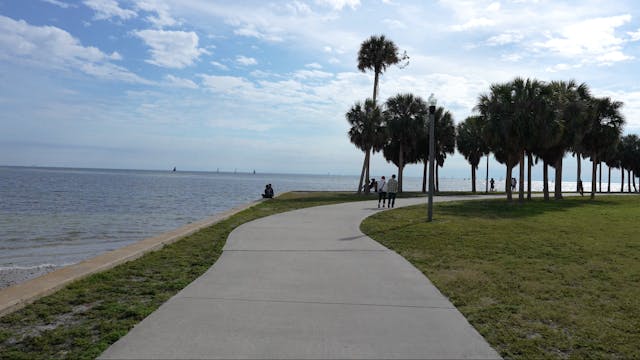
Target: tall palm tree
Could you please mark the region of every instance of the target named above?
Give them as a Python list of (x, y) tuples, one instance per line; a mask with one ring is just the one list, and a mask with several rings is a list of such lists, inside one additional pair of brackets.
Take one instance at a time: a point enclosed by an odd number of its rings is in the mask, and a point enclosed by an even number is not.
[(358, 69), (362, 72), (369, 70), (373, 70), (374, 74), (373, 101), (375, 103), (377, 99), (378, 90), (379, 76), (390, 66), (399, 63), (408, 59), (407, 53), (400, 55), (397, 47), (393, 41), (389, 40), (383, 35), (373, 35), (361, 44), (358, 56)]
[(602, 98), (593, 98), (591, 102), (590, 109), (588, 113), (588, 117), (591, 123), (590, 129), (585, 135), (582, 142), (582, 148), (590, 154), (592, 165), (591, 190), (591, 199), (595, 198), (597, 165), (600, 160), (600, 156), (611, 146), (614, 146), (619, 140), (625, 120), (620, 111), (622, 107), (623, 103), (618, 101), (614, 101), (607, 97)]
[[(362, 72), (373, 70), (374, 76), (373, 97), (372, 99), (374, 106), (377, 102), (379, 76), (390, 66), (404, 61), (408, 61), (408, 57), (406, 53), (400, 54), (398, 48), (393, 41), (389, 40), (383, 35), (373, 35), (361, 44), (358, 56), (358, 69)], [(366, 158), (366, 182), (369, 183), (369, 162), (370, 158)], [(362, 183), (365, 171), (363, 171), (359, 182)], [(368, 189), (365, 191), (368, 193)]]
[(484, 124), (484, 119), (480, 116), (470, 116), (458, 125), (456, 131), (457, 135), (456, 137), (457, 149), (465, 158), (471, 166), (472, 192), (476, 194), (476, 171), (481, 160), (484, 155), (489, 153), (488, 147), (484, 141), (482, 135)]
[(588, 131), (590, 124), (586, 115), (585, 116), (591, 96), (588, 86), (584, 83), (579, 84), (572, 80), (567, 81), (554, 81), (550, 83), (552, 104), (555, 111), (556, 118), (560, 123), (560, 140), (556, 145), (549, 149), (547, 160), (555, 169), (555, 199), (562, 199), (562, 176), (563, 158), (568, 150), (581, 143), (585, 133)]
[[(383, 124), (382, 112), (372, 99), (367, 99), (364, 103), (356, 102), (345, 115), (345, 116), (351, 127), (348, 132), (349, 139), (358, 148), (365, 152), (365, 156), (357, 192), (361, 193), (363, 186), (363, 178), (366, 178), (366, 184), (369, 184), (369, 163), (371, 152), (375, 152), (381, 150), (385, 140), (385, 130)], [(369, 193), (369, 187), (365, 186), (365, 193)]]
[(394, 162), (398, 167), (398, 191), (402, 193), (403, 175), (403, 169), (407, 161), (408, 154), (412, 155), (409, 161), (413, 162), (417, 161), (418, 146), (418, 138), (416, 135), (425, 125), (428, 108), (426, 102), (421, 98), (412, 94), (399, 94), (386, 100), (386, 109), (384, 112), (384, 116), (389, 138), (388, 144), (384, 149), (385, 157), (389, 160)]

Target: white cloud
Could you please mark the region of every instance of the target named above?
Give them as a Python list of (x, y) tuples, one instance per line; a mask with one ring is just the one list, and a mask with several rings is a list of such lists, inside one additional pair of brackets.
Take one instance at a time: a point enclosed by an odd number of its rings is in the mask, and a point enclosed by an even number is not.
[(504, 61), (512, 62), (516, 62), (522, 59), (524, 57), (520, 54), (514, 53), (510, 54), (503, 54), (500, 58)]
[(451, 29), (455, 31), (465, 31), (485, 27), (490, 27), (495, 25), (495, 21), (487, 18), (473, 18), (462, 24), (452, 26)]
[(56, 0), (40, 0), (42, 1), (59, 7), (64, 8), (76, 7), (76, 5), (70, 4), (67, 3), (62, 1)]
[(116, 17), (125, 20), (138, 16), (136, 12), (132, 10), (120, 8), (118, 2), (114, 0), (84, 0), (84, 4), (95, 11), (94, 19), (99, 20), (107, 20)]
[(516, 31), (510, 31), (503, 33), (491, 37), (487, 40), (487, 44), (491, 46), (500, 46), (519, 42), (523, 40), (524, 36), (520, 33)]
[(496, 12), (500, 10), (501, 8), (501, 4), (498, 2), (493, 2), (487, 6), (487, 11), (494, 12)]
[(322, 65), (319, 64), (314, 62), (314, 63), (305, 64), (305, 67), (318, 70), (323, 68)]
[(238, 55), (236, 58), (236, 62), (241, 65), (246, 66), (248, 66), (257, 65), (258, 63), (256, 59), (251, 57), (247, 57), (242, 55)]
[(122, 67), (109, 63), (113, 60), (119, 60), (123, 57), (117, 52), (108, 54), (95, 47), (85, 47), (79, 41), (64, 30), (51, 26), (33, 26), (22, 20), (18, 21), (0, 15), (0, 45), (1, 53), (0, 58), (8, 59), (39, 66), (60, 69), (74, 70), (79, 69), (86, 74), (98, 77), (125, 81), (142, 83), (146, 81)]
[(546, 73), (547, 72), (552, 72), (550, 73), (560, 72), (568, 70), (582, 66), (580, 65), (575, 65), (563, 63), (559, 63), (555, 65), (545, 68)]
[(196, 83), (189, 79), (181, 78), (169, 74), (165, 76), (167, 83), (171, 86), (185, 88), (193, 89), (197, 89), (199, 87)]
[(147, 62), (161, 67), (174, 68), (183, 68), (193, 64), (203, 54), (209, 54), (206, 49), (198, 47), (199, 38), (195, 32), (155, 30), (144, 30), (140, 31), (135, 31), (134, 34), (143, 40), (150, 47), (151, 57)]
[(258, 30), (255, 24), (247, 24), (234, 30), (234, 34), (241, 36), (249, 37), (253, 37), (262, 40), (273, 42), (281, 42), (284, 40), (281, 36), (265, 31)]
[(398, 20), (392, 19), (384, 19), (383, 22), (386, 25), (392, 30), (405, 29), (407, 28), (406, 24)]
[(325, 72), (317, 70), (299, 70), (294, 73), (294, 77), (300, 79), (322, 78), (327, 78), (334, 77), (332, 73)]
[(230, 69), (225, 65), (219, 62), (213, 61), (211, 61), (210, 64), (219, 69), (222, 70), (226, 71)]
[(316, 0), (317, 3), (323, 5), (328, 6), (334, 9), (335, 10), (341, 10), (346, 6), (347, 6), (354, 10), (360, 5), (360, 0)]
[(631, 21), (631, 16), (627, 14), (618, 16), (594, 18), (568, 25), (561, 29), (558, 34), (548, 34), (548, 40), (541, 42), (536, 42), (534, 46), (545, 51), (549, 51), (560, 56), (571, 58), (580, 58), (586, 61), (591, 61), (604, 64), (626, 60), (632, 57), (623, 54), (622, 49), (625, 39), (616, 36), (615, 29)]
[(640, 28), (638, 31), (634, 32), (628, 32), (626, 33), (630, 36), (630, 40), (633, 41), (639, 41), (640, 39)]
[(328, 62), (331, 64), (335, 64), (333, 65), (338, 64), (342, 62), (338, 59), (339, 58), (334, 57), (332, 57), (328, 59)]
[(237, 94), (247, 94), (254, 91), (255, 87), (253, 83), (241, 77), (227, 76), (221, 76), (201, 74), (202, 84), (205, 88), (217, 93), (221, 93), (226, 95)]
[(135, 0), (136, 8), (143, 11), (150, 12), (155, 12), (157, 15), (150, 15), (146, 17), (146, 20), (155, 26), (160, 28), (168, 26), (173, 26), (178, 25), (178, 21), (171, 16), (169, 6), (165, 3), (158, 0)]

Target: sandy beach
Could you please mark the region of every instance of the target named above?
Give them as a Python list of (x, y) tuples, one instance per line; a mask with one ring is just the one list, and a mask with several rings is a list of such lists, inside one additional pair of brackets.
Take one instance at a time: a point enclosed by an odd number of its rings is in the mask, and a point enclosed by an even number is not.
[(16, 268), (0, 268), (0, 289), (8, 287), (40, 276), (55, 270), (63, 266), (47, 265), (34, 267)]

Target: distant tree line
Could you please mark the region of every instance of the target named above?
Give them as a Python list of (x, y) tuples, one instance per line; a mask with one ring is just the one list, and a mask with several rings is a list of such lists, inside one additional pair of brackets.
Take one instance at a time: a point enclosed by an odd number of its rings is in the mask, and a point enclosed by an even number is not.
[[(548, 166), (555, 168), (554, 198), (562, 199), (562, 166), (565, 155), (571, 153), (576, 157), (578, 166), (577, 183), (581, 183), (581, 158), (590, 158), (592, 162), (591, 198), (595, 197), (597, 169), (600, 165), (600, 180), (603, 163), (607, 165), (610, 179), (611, 168), (619, 168), (622, 172), (622, 191), (624, 191), (624, 172), (627, 171), (627, 191), (636, 190), (635, 178), (640, 172), (640, 141), (636, 135), (621, 136), (625, 121), (621, 113), (622, 102), (592, 96), (587, 85), (572, 80), (545, 82), (534, 79), (516, 78), (509, 82), (492, 84), (488, 92), (481, 94), (475, 107), (476, 114), (467, 118), (456, 127), (451, 113), (442, 107), (437, 107), (434, 119), (435, 124), (436, 191), (438, 191), (438, 168), (443, 166), (448, 153), (453, 154), (456, 147), (472, 166), (472, 191), (476, 193), (476, 171), (483, 156), (493, 153), (496, 160), (506, 166), (506, 179), (511, 179), (513, 167), (520, 164), (518, 197), (520, 201), (531, 198), (531, 168), (534, 162), (543, 161), (543, 191), (545, 199), (549, 199)], [(426, 192), (426, 182), (428, 155), (428, 106), (422, 98), (409, 93), (395, 95), (379, 105), (377, 99), (379, 77), (389, 66), (409, 60), (406, 53), (401, 55), (393, 42), (382, 35), (371, 37), (362, 43), (358, 58), (358, 67), (361, 71), (374, 70), (374, 97), (354, 104), (345, 115), (351, 127), (348, 134), (351, 142), (366, 153), (357, 192), (368, 192), (369, 176), (370, 154), (381, 151), (386, 160), (398, 166), (399, 191), (402, 191), (403, 171), (406, 164), (424, 163), (422, 192)], [(508, 201), (512, 200), (511, 186), (508, 180), (505, 189)], [(525, 163), (527, 171), (528, 186), (525, 191)]]

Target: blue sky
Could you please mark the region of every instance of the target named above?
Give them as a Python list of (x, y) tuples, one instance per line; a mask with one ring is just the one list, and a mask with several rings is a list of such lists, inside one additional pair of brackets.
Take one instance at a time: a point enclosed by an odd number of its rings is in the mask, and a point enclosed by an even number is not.
[[(210, 170), (332, 174), (359, 174), (364, 155), (348, 142), (345, 113), (354, 102), (372, 96), (373, 75), (357, 71), (357, 53), (361, 42), (373, 34), (385, 34), (412, 58), (406, 68), (391, 67), (381, 78), (379, 98), (384, 99), (403, 91), (426, 97), (434, 92), (440, 104), (452, 112), (457, 123), (470, 115), (478, 95), (494, 83), (520, 76), (545, 80), (572, 79), (589, 84), (596, 96), (610, 96), (625, 103), (626, 133), (640, 133), (640, 88), (639, 81), (640, 5), (633, 1), (553, 1), (535, 0), (489, 1), (318, 0), (300, 1), (118, 0), (0, 0), (0, 165), (25, 165), (112, 168)], [(460, 155), (447, 159), (441, 177), (469, 177), (469, 167)], [(372, 173), (391, 174), (395, 169), (377, 153), (372, 162)], [(492, 162), (491, 176), (503, 177), (503, 167)], [(574, 176), (575, 161), (566, 161), (566, 178)], [(409, 165), (407, 175), (421, 175), (421, 166)]]

